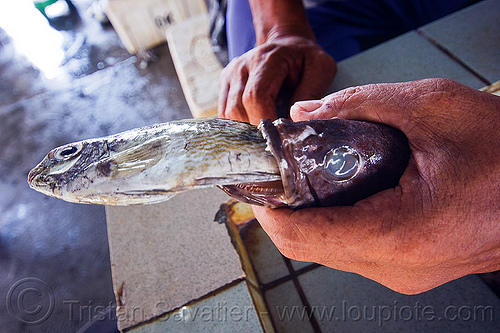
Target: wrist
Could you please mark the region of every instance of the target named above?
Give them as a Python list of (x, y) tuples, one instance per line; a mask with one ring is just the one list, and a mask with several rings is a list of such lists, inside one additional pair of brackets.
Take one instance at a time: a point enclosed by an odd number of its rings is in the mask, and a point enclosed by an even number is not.
[(256, 36), (256, 41), (258, 45), (274, 40), (290, 36), (298, 36), (316, 41), (308, 20), (306, 12), (301, 0), (276, 0), (272, 1), (266, 0), (250, 0), (250, 4)]
[(277, 24), (269, 29), (268, 31), (256, 40), (259, 45), (266, 42), (270, 42), (289, 37), (299, 37), (310, 40), (316, 42), (315, 36), (312, 30), (308, 25), (304, 26), (300, 26), (292, 24)]

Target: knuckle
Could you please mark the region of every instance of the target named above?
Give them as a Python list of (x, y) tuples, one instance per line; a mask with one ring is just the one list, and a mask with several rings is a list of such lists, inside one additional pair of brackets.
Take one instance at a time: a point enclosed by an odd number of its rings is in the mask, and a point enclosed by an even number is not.
[(235, 58), (232, 60), (222, 69), (221, 74), (221, 79), (225, 79), (230, 76), (236, 66), (236, 64), (238, 60), (238, 58)]
[(243, 93), (242, 98), (243, 105), (248, 106), (252, 106), (258, 103), (260, 98), (266, 94), (266, 93), (263, 89), (258, 86), (252, 86), (246, 88)]
[(367, 86), (354, 86), (356, 87), (351, 87), (335, 93), (328, 95), (322, 99), (323, 105), (322, 107), (329, 110), (333, 110), (338, 113), (338, 116), (342, 116), (345, 110), (345, 106), (349, 101), (354, 99), (358, 96), (360, 92), (364, 91), (367, 89), (371, 89)]
[(435, 106), (441, 107), (441, 103), (450, 103), (457, 94), (459, 90), (459, 84), (451, 79), (441, 78), (431, 78), (416, 83), (414, 87), (415, 91), (414, 95), (416, 101), (424, 107), (434, 109), (434, 105)]
[(450, 79), (446, 78), (430, 78), (432, 79), (428, 79), (429, 84), (433, 87), (435, 91), (447, 91), (451, 90), (455, 88), (457, 84), (456, 82)]
[(232, 60), (221, 72), (221, 80), (226, 81), (232, 81), (232, 78), (236, 76), (239, 77), (245, 77), (247, 72), (247, 63), (244, 58), (238, 57)]

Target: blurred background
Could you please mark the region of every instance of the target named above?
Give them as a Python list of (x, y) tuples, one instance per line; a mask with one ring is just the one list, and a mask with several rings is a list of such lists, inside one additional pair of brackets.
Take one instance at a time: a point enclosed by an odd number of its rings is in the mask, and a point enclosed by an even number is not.
[(124, 130), (154, 123), (191, 117), (166, 45), (162, 44), (138, 56), (131, 54), (98, 8), (99, 3), (92, 0), (55, 1), (3, 0), (0, 16), (0, 332), (115, 332), (116, 328), (114, 311), (115, 301), (112, 286), (104, 207), (68, 203), (48, 197), (29, 189), (26, 180), (27, 174), (53, 147), (77, 140), (108, 135)]

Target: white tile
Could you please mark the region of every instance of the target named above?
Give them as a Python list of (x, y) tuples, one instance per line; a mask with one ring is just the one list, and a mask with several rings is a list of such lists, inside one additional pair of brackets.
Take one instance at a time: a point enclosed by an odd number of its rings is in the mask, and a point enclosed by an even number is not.
[[(116, 313), (123, 318), (118, 323), (120, 330), (151, 319), (166, 312), (206, 295), (244, 276), (239, 258), (231, 242), (225, 225), (214, 222), (214, 218), (220, 206), (228, 197), (220, 189), (207, 189), (184, 192), (163, 203), (152, 205), (117, 207), (106, 207), (113, 282), (115, 293), (121, 294), (120, 300), (123, 304)], [(156, 307), (159, 301), (164, 306), (160, 308)]]
[(491, 82), (500, 80), (500, 0), (488, 0), (480, 2), (461, 11), (423, 27), (421, 31), (441, 45), (462, 61)]
[(395, 82), (408, 81), (436, 77), (449, 78), (475, 88), (482, 88), (485, 84), (474, 76), (462, 66), (453, 60), (417, 33), (413, 31), (396, 38), (343, 61), (338, 64), (338, 73), (330, 87), (330, 91), (337, 91), (347, 87), (372, 83)]
[(194, 303), (174, 311), (151, 322), (129, 331), (135, 333), (154, 333), (167, 332), (171, 333), (200, 332), (210, 332), (230, 333), (239, 332), (262, 333), (263, 331), (259, 322), (258, 316), (247, 288), (246, 281), (241, 282), (215, 295), (200, 300)]
[(382, 331), (391, 332), (498, 332), (500, 325), (500, 300), (484, 283), (478, 276), (473, 275), (456, 280), (425, 293), (409, 296), (394, 292), (372, 281), (358, 275), (321, 267), (310, 272), (299, 276), (300, 283), (310, 304), (315, 310), (317, 320), (323, 332), (378, 332)]

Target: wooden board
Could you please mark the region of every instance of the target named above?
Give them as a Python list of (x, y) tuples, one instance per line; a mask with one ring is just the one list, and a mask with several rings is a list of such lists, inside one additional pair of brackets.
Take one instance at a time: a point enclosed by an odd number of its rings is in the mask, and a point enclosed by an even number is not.
[(166, 33), (168, 45), (178, 77), (186, 99), (194, 118), (209, 117), (214, 116), (217, 111), (217, 103), (219, 87), (219, 79), (222, 66), (214, 54), (209, 37), (209, 20), (208, 15), (201, 15), (187, 19), (177, 24), (170, 26)]
[(124, 45), (131, 54), (135, 54), (142, 50), (146, 50), (154, 46), (165, 42), (165, 32), (170, 25), (178, 23), (190, 17), (206, 13), (207, 11), (204, 0), (143, 0), (139, 1), (135, 0), (109, 0), (106, 9), (106, 13), (111, 23)]

